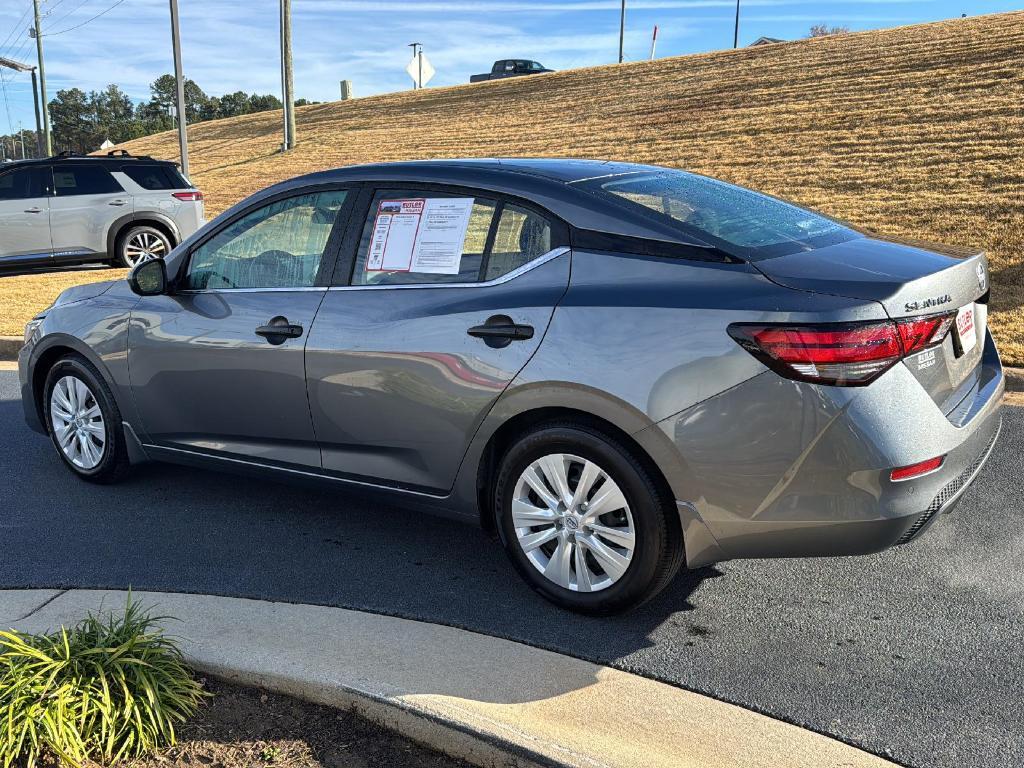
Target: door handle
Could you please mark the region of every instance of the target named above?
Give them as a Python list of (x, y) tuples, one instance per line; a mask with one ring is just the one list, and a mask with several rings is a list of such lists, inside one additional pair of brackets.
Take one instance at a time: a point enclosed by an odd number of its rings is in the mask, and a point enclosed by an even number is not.
[(27, 209), (23, 212), (28, 213), (36, 214), (44, 212), (42, 211), (44, 210), (38, 207), (34, 207)]
[(508, 346), (513, 341), (532, 339), (535, 329), (529, 325), (515, 323), (510, 317), (503, 315), (495, 315), (488, 319), (484, 324), (471, 327), (467, 331), (469, 335), (483, 339), (487, 345), (496, 348)]
[(126, 205), (128, 201), (123, 199), (116, 199), (109, 202), (108, 204), (112, 206), (122, 206)]
[(304, 330), (301, 325), (289, 323), (286, 317), (280, 316), (276, 316), (270, 320), (268, 324), (255, 328), (256, 335), (266, 338), (269, 343), (273, 345), (279, 345), (289, 338), (297, 338), (301, 336)]

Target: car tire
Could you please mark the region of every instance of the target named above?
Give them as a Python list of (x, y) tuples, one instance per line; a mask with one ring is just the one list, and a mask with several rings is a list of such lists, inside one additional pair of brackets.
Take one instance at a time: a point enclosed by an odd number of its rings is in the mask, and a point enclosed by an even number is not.
[(112, 483), (121, 477), (129, 468), (129, 459), (119, 410), (110, 389), (94, 366), (79, 355), (69, 355), (58, 360), (47, 373), (43, 391), (43, 408), (45, 423), (55, 448), (65, 466), (82, 480), (98, 483)]
[(119, 265), (128, 268), (135, 266), (140, 261), (150, 258), (165, 258), (172, 249), (171, 241), (164, 232), (152, 226), (146, 225), (136, 225), (130, 227), (120, 234), (117, 240), (116, 253), (116, 260)]
[[(685, 560), (681, 527), (673, 505), (649, 469), (621, 441), (586, 423), (560, 422), (543, 425), (522, 436), (503, 454), (495, 482), (494, 509), (499, 535), (507, 553), (520, 574), (536, 592), (561, 607), (584, 614), (605, 615), (631, 609), (654, 597), (672, 580)], [(560, 473), (564, 469), (564, 492), (548, 477)], [(556, 510), (550, 502), (566, 495), (573, 506), (562, 501)], [(535, 490), (538, 478), (546, 492), (546, 502)], [(588, 503), (592, 503), (598, 518), (589, 518)], [(577, 497), (586, 476), (589, 490)], [(623, 504), (606, 500), (622, 498)], [(542, 545), (533, 546), (548, 536)]]

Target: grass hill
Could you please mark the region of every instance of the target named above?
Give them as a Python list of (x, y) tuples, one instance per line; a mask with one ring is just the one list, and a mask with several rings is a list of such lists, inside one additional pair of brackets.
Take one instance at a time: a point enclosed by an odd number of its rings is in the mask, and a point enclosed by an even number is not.
[[(1024, 13), (1011, 13), (736, 50), (574, 70), (532, 77), (386, 95), (298, 108), (298, 148), (280, 155), (280, 113), (265, 113), (200, 124), (189, 130), (193, 178), (206, 193), (211, 215), (270, 183), (304, 172), (348, 164), (413, 158), (512, 155), (602, 157), (688, 168), (786, 197), (881, 232), (987, 248), (991, 259), (994, 302), (991, 321), (1008, 362), (1024, 365)], [(125, 144), (131, 152), (169, 158), (177, 157), (176, 134), (166, 133)]]

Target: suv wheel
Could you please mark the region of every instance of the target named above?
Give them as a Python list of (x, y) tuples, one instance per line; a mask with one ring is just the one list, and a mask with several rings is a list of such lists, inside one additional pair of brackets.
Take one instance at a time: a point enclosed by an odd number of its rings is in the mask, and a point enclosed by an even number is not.
[(78, 355), (70, 355), (59, 360), (48, 372), (43, 393), (44, 414), (52, 441), (65, 465), (79, 477), (92, 482), (107, 483), (116, 480), (129, 466), (126, 443), (121, 428), (121, 416), (109, 388), (92, 365)]
[(683, 561), (682, 533), (670, 500), (665, 499), (648, 471), (622, 444), (585, 424), (562, 423), (543, 426), (525, 435), (508, 450), (501, 463), (496, 484), (495, 503), (500, 537), (516, 569), (537, 592), (558, 605), (582, 613), (609, 614), (637, 606), (654, 596), (672, 580)]
[(148, 225), (131, 226), (119, 239), (117, 250), (117, 258), (121, 265), (130, 268), (143, 261), (155, 258), (163, 258), (168, 255), (172, 247), (169, 238), (160, 230)]

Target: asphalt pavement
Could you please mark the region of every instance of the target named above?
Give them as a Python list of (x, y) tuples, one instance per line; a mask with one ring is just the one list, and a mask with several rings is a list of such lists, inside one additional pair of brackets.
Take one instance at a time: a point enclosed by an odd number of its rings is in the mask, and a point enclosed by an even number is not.
[(14, 373), (0, 374), (0, 588), (83, 587), (193, 592), (340, 606), (448, 624), (556, 650), (702, 692), (828, 734), (916, 768), (1001, 768), (1019, 765), (1024, 754), (1024, 531), (1024, 408), (1006, 408), (1001, 444), (959, 506), (912, 545), (864, 558), (730, 562), (678, 578), (660, 597), (637, 612), (609, 619), (583, 618), (552, 608), (521, 583), (496, 543), (478, 529), (337, 492), (325, 492), (173, 466), (145, 465), (116, 486), (93, 486), (76, 480), (60, 463), (48, 440), (24, 427)]

